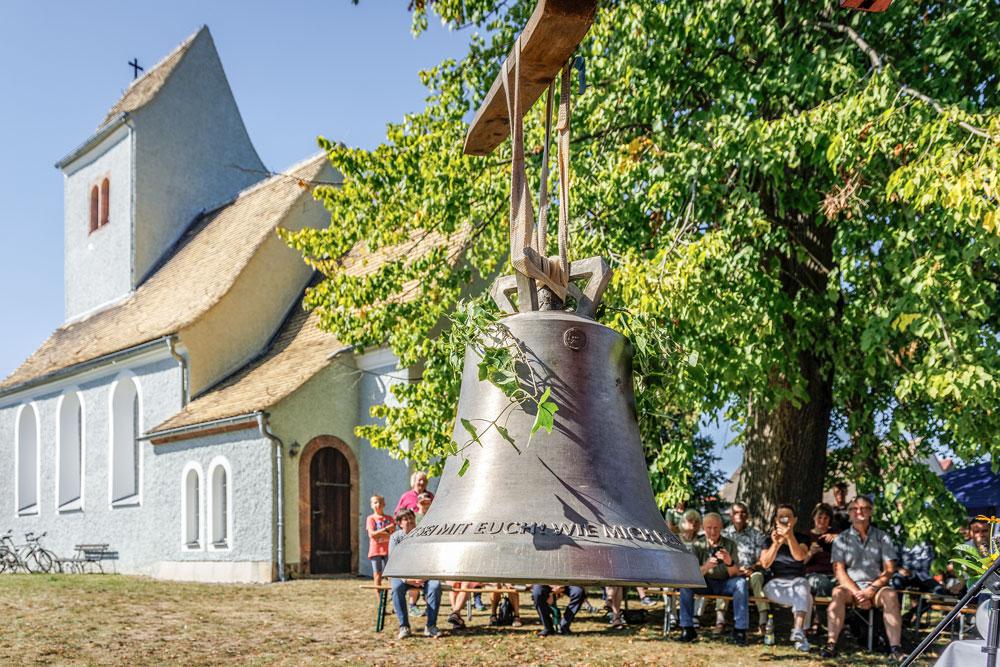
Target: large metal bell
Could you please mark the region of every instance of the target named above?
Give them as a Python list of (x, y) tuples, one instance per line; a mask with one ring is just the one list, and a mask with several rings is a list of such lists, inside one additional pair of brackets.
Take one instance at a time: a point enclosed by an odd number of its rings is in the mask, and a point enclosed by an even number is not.
[[(553, 432), (537, 432), (526, 447), (535, 416), (515, 407), (505, 425), (521, 453), (483, 421), (474, 421), (482, 435), (482, 447), (475, 443), (464, 450), (471, 464), (461, 477), (462, 457), (447, 460), (434, 503), (419, 525), (393, 549), (384, 574), (393, 577), (470, 581), (635, 585), (704, 586), (697, 561), (668, 529), (655, 505), (642, 451), (636, 418), (629, 344), (620, 334), (590, 319), (565, 311), (534, 311), (510, 315), (501, 321), (521, 343), (536, 376), (558, 404)], [(509, 399), (493, 384), (477, 379), (479, 357), (470, 350), (466, 355), (454, 440), (461, 447), (471, 440), (460, 419), (493, 421), (509, 406)]]

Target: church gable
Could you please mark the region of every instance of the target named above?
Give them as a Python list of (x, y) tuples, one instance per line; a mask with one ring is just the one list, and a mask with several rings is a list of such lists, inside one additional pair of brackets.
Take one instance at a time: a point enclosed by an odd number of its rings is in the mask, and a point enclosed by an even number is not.
[[(292, 170), (289, 175), (277, 175), (248, 189), (229, 203), (198, 217), (170, 255), (145, 283), (123, 301), (80, 320), (62, 325), (20, 366), (0, 384), (0, 395), (22, 386), (39, 382), (52, 373), (180, 331), (202, 317), (229, 293), (241, 273), (269, 238), (278, 241), (274, 231), (293, 207), (323, 209), (299, 183), (312, 183), (332, 173), (324, 157), (320, 155)], [(260, 293), (258, 299), (274, 298), (270, 293)], [(288, 308), (289, 299), (285, 299), (283, 308)], [(299, 265), (300, 259), (292, 257)]]
[(121, 299), (142, 284), (175, 243), (194, 216), (232, 198), (234, 194), (263, 178), (267, 173), (250, 140), (207, 27), (202, 27), (150, 71), (132, 83), (92, 137), (56, 165), (65, 173), (65, 256), (66, 320), (71, 321)]

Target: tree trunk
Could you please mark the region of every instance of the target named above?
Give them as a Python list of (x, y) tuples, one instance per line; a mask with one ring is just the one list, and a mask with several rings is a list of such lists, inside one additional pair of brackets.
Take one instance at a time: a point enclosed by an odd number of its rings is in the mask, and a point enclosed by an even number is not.
[(769, 409), (764, 406), (751, 406), (737, 498), (748, 505), (751, 516), (760, 527), (769, 525), (778, 504), (788, 503), (796, 507), (800, 528), (807, 528), (809, 512), (822, 498), (826, 468), (827, 447), (832, 401), (832, 378), (830, 373), (824, 373), (822, 361), (813, 354), (805, 352), (799, 355), (801, 373), (808, 383), (809, 401), (797, 407), (789, 401), (783, 401)]
[[(738, 488), (738, 499), (747, 504), (752, 518), (761, 526), (769, 525), (777, 504), (786, 503), (796, 506), (800, 527), (807, 527), (809, 513), (822, 496), (826, 469), (828, 439), (831, 417), (834, 369), (822, 345), (797, 342), (797, 371), (805, 386), (808, 399), (797, 406), (787, 399), (771, 405), (751, 400), (740, 481)], [(781, 215), (777, 192), (763, 183), (760, 189), (761, 205), (771, 219), (787, 231), (790, 250), (773, 256), (779, 261), (782, 290), (792, 303), (822, 303), (826, 297), (827, 283), (832, 265), (834, 230), (826, 221), (797, 212)], [(782, 321), (788, 341), (796, 341), (797, 312), (787, 312)], [(813, 321), (808, 330), (814, 341), (829, 340)], [(776, 386), (789, 380), (776, 372), (773, 381)], [(801, 178), (805, 175), (790, 171), (786, 178)], [(834, 317), (829, 323), (831, 329), (838, 325)]]

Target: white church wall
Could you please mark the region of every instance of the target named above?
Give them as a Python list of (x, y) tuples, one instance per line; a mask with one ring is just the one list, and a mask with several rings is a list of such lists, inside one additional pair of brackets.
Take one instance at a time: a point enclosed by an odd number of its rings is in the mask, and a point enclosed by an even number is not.
[(264, 177), (265, 169), (249, 138), (209, 31), (203, 28), (194, 39), (188, 50), (152, 101), (134, 112), (131, 121), (135, 127), (135, 207), (136, 221), (134, 286), (140, 283), (200, 211), (214, 207), (230, 199), (239, 191)]
[[(358, 450), (360, 455), (362, 508), (366, 516), (370, 511), (368, 501), (371, 496), (376, 494), (384, 496), (388, 513), (392, 513), (401, 496), (409, 489), (410, 468), (407, 462), (393, 459), (385, 451), (372, 448), (367, 440), (359, 439)], [(395, 356), (385, 350), (363, 355), (358, 359), (358, 365), (363, 371), (360, 377), (357, 410), (354, 418), (356, 424), (368, 424), (376, 421), (370, 415), (370, 408), (374, 405), (384, 403), (392, 406), (400, 404), (390, 392), (391, 385), (408, 381), (408, 371), (397, 367)], [(370, 576), (372, 572), (370, 562), (365, 558), (367, 554), (368, 538), (362, 525), (360, 542), (363, 552), (360, 564), (360, 573)]]
[[(181, 580), (227, 582), (267, 582), (273, 579), (274, 560), (273, 537), (274, 496), (272, 445), (254, 428), (151, 446), (157, 477), (146, 489), (150, 507), (173, 509), (158, 518), (145, 573), (161, 578)], [(200, 519), (200, 545), (196, 548), (187, 548), (181, 503), (185, 468), (194, 463), (203, 473), (198, 502), (198, 515)], [(216, 502), (210, 478), (217, 463), (227, 467), (229, 531), (224, 545), (213, 544), (209, 514)]]
[[(81, 543), (106, 543), (119, 552), (118, 571), (148, 574), (156, 547), (153, 528), (177, 514), (177, 503), (162, 507), (149, 495), (160, 483), (160, 474), (148, 443), (139, 444), (140, 495), (134, 503), (113, 507), (109, 493), (109, 476), (111, 472), (111, 391), (115, 383), (125, 377), (134, 377), (140, 392), (140, 429), (159, 423), (177, 411), (181, 402), (181, 373), (178, 364), (163, 347), (162, 351), (58, 383), (38, 388), (30, 393), (0, 399), (0, 498), (0, 528), (13, 528), (17, 542), (28, 532), (48, 532), (42, 543), (60, 556), (72, 557), (74, 545)], [(14, 446), (14, 418), (20, 404), (33, 400), (39, 415), (40, 478), (38, 513), (33, 516), (18, 516), (14, 504), (14, 481), (13, 456), (7, 456)], [(82, 503), (71, 509), (58, 510), (58, 429), (60, 400), (66, 391), (76, 391), (84, 407), (82, 441)]]
[[(132, 287), (131, 239), (132, 209), (132, 160), (133, 136), (128, 125), (124, 124), (82, 156), (64, 168), (64, 302), (66, 319), (70, 320), (127, 295)], [(95, 185), (99, 188), (105, 177), (110, 181), (108, 223), (91, 232), (91, 190)]]

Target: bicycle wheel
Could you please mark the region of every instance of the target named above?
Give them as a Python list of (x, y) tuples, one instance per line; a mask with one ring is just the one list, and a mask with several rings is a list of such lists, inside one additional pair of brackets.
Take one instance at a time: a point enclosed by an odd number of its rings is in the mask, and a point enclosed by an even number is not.
[(48, 552), (39, 548), (31, 552), (25, 560), (30, 572), (37, 573), (47, 573), (53, 568), (54, 560)]

